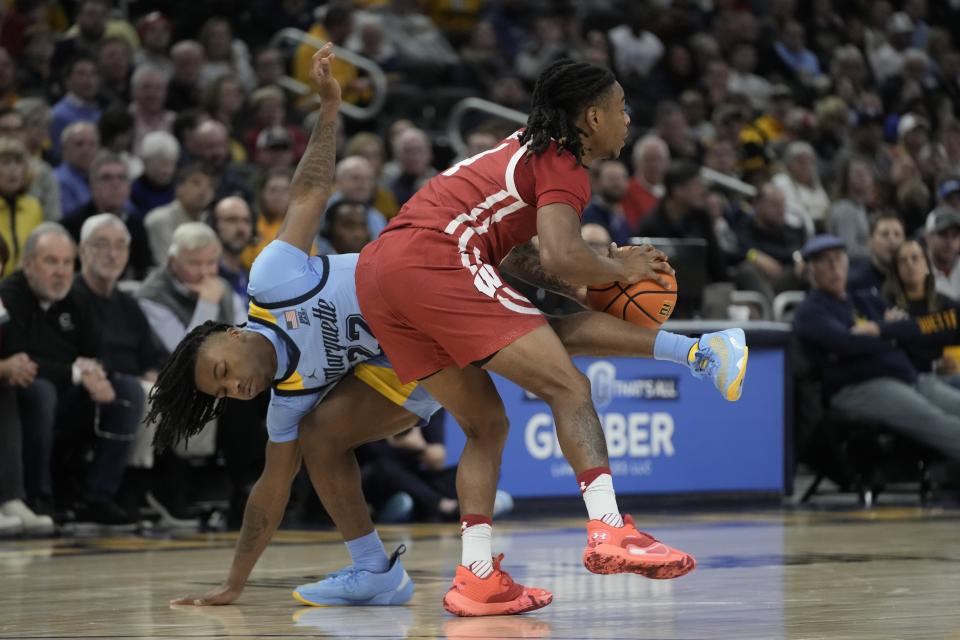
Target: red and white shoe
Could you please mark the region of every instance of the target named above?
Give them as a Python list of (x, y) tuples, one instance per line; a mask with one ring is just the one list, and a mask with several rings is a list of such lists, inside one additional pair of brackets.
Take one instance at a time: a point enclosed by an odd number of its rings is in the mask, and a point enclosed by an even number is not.
[(526, 587), (513, 581), (510, 575), (499, 567), (504, 556), (501, 554), (493, 559), (493, 572), (482, 580), (463, 565), (458, 566), (452, 585), (443, 599), (444, 609), (457, 616), (490, 616), (518, 614), (548, 606), (554, 597), (551, 592), (538, 588)]
[(654, 579), (672, 579), (687, 574), (695, 568), (696, 562), (693, 556), (682, 551), (670, 547), (636, 528), (633, 519), (630, 515), (624, 515), (624, 527), (613, 527), (599, 520), (590, 520), (587, 525), (588, 543), (583, 554), (583, 564), (589, 571), (599, 574), (633, 573)]

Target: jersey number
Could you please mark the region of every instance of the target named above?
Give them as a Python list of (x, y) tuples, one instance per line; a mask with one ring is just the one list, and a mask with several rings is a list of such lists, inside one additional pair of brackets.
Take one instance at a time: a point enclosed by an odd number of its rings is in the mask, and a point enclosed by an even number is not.
[[(347, 337), (350, 341), (355, 342), (364, 341), (377, 343), (368, 325), (360, 314), (353, 314), (346, 318)], [(359, 361), (362, 361), (379, 355), (379, 352), (373, 351), (363, 346), (357, 345), (347, 347), (347, 356), (348, 360), (352, 365)]]
[(489, 264), (481, 264), (476, 273), (474, 279), (474, 284), (478, 291), (491, 298), (496, 298), (496, 293), (504, 284), (494, 269)]

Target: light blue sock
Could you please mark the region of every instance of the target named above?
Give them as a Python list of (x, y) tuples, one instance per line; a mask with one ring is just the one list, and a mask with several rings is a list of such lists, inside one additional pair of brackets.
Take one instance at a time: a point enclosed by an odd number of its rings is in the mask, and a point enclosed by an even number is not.
[(383, 573), (388, 569), (389, 561), (378, 532), (375, 530), (367, 535), (345, 542), (351, 557), (354, 567), (376, 573)]
[(657, 334), (654, 347), (654, 358), (657, 360), (664, 360), (687, 366), (688, 366), (688, 355), (692, 347), (698, 342), (696, 339), (676, 334), (661, 330)]

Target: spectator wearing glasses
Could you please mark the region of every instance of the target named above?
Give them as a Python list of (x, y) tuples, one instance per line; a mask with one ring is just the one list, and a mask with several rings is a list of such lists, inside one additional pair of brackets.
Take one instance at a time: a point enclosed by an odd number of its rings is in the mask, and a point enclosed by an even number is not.
[(131, 250), (131, 236), (125, 224), (114, 214), (102, 213), (88, 218), (82, 226), (79, 246), (81, 273), (75, 280), (73, 290), (78, 297), (89, 302), (101, 330), (101, 358), (107, 371), (119, 372), (149, 382), (154, 380), (167, 354), (152, 332), (139, 304), (133, 296), (117, 288), (117, 284), (127, 265)]
[(80, 241), (82, 228), (89, 218), (102, 213), (109, 213), (118, 217), (128, 229), (131, 237), (130, 263), (124, 274), (129, 278), (142, 279), (153, 265), (146, 233), (142, 221), (132, 213), (132, 208), (129, 202), (131, 186), (127, 165), (121, 156), (108, 151), (102, 151), (92, 163), (90, 174), (91, 199), (81, 207), (64, 218), (63, 224), (76, 241)]
[[(101, 330), (101, 359), (106, 369), (138, 383), (147, 396), (168, 353), (153, 333), (143, 312), (133, 296), (117, 287), (118, 280), (126, 269), (131, 249), (131, 238), (128, 229), (120, 219), (110, 213), (102, 213), (85, 220), (81, 232), (80, 250), (81, 272), (74, 282), (72, 293), (89, 304)], [(153, 428), (137, 428), (132, 452), (125, 480), (125, 488), (135, 493), (144, 490), (154, 464), (152, 441)]]

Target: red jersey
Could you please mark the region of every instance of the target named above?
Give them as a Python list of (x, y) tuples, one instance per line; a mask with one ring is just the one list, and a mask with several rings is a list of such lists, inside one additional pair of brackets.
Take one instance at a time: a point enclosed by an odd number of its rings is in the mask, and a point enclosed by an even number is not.
[(527, 146), (518, 142), (518, 131), (495, 147), (460, 162), (430, 180), (410, 199), (390, 222), (383, 233), (405, 228), (422, 228), (438, 230), (449, 235), (457, 241), (461, 252), (478, 252), (478, 257), (489, 264), (498, 265), (513, 247), (527, 242), (537, 234), (537, 208), (556, 203), (569, 204), (580, 216), (590, 199), (590, 183), (588, 171), (566, 149), (558, 154), (555, 141), (540, 155), (527, 155)]

